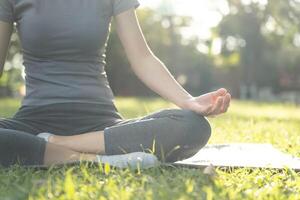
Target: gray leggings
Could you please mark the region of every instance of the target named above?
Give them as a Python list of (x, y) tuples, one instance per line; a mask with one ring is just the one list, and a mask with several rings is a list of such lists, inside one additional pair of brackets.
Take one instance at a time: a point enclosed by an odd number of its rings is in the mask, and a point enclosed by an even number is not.
[(154, 112), (142, 117), (131, 119), (124, 119), (118, 112), (115, 106), (98, 104), (93, 106), (85, 104), (75, 103), (67, 103), (65, 104), (56, 104), (33, 108), (31, 107), (21, 107), (18, 111), (12, 118), (0, 119), (0, 165), (5, 166), (9, 166), (14, 164), (29, 165), (39, 165), (43, 164), (45, 148), (45, 141), (35, 136), (41, 132), (49, 132), (58, 135), (72, 135), (81, 134), (94, 131), (104, 130), (105, 150), (107, 155), (112, 155), (140, 151), (153, 151), (161, 161), (172, 162), (187, 158), (193, 155), (207, 143), (211, 133), (211, 129), (207, 120), (203, 117), (189, 110), (175, 109), (165, 109)]

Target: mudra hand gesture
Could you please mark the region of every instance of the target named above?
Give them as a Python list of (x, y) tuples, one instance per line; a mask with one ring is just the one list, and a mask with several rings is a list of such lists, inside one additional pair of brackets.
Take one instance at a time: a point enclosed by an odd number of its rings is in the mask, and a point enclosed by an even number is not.
[(230, 104), (231, 98), (231, 96), (226, 89), (222, 88), (213, 92), (207, 93), (197, 97), (192, 97), (184, 101), (181, 107), (185, 109), (188, 109), (200, 114), (204, 116), (213, 117), (217, 116), (217, 115), (225, 113), (228, 109)]

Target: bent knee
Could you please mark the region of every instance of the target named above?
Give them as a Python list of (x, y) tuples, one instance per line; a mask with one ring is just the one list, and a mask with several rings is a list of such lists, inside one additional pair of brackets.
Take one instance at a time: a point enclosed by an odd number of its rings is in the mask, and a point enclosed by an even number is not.
[[(171, 136), (168, 140), (168, 144), (170, 147), (164, 152), (168, 152), (169, 155), (166, 157), (166, 161), (174, 162), (175, 161), (185, 159), (197, 153), (200, 149), (206, 145), (211, 135), (211, 126), (206, 118), (190, 110), (184, 109), (169, 109), (163, 111), (164, 117), (168, 117), (170, 120), (167, 126), (170, 131)], [(174, 150), (175, 146), (181, 147)]]
[(200, 148), (201, 148), (206, 145), (211, 135), (211, 128), (210, 124), (206, 118), (190, 110), (182, 110), (182, 114), (183, 114), (187, 129), (186, 130), (187, 144), (189, 144), (192, 146), (196, 146)]

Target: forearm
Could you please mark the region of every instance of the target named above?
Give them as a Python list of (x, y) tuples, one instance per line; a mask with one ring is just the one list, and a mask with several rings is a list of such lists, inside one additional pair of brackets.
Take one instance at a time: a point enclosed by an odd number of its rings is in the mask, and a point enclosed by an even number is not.
[(143, 58), (140, 63), (133, 65), (133, 70), (140, 80), (152, 90), (164, 98), (172, 102), (178, 106), (182, 108), (182, 102), (187, 99), (193, 96), (187, 92), (175, 79), (164, 64), (158, 58), (153, 55), (150, 55)]

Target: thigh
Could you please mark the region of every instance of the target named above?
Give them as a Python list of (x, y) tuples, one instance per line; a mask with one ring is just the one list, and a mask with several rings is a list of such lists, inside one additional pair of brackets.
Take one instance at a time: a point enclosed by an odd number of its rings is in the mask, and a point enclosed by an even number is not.
[[(182, 113), (182, 109), (170, 108), (166, 109), (160, 109), (160, 110), (149, 113), (146, 115), (145, 116), (128, 119), (123, 119), (116, 122), (109, 127), (115, 126), (119, 126), (129, 124), (146, 121), (150, 119), (167, 118), (171, 118), (175, 120), (181, 120), (185, 117), (184, 116)], [(108, 127), (103, 127), (106, 128), (110, 128)]]
[(166, 109), (162, 109), (148, 114), (140, 118), (141, 120), (145, 119), (158, 118), (167, 117), (182, 118), (183, 116), (183, 112), (182, 112), (183, 110), (182, 109), (172, 108), (168, 108)]
[(171, 162), (177, 160), (187, 158), (193, 155), (207, 143), (211, 133), (211, 127), (205, 117), (201, 116), (190, 110), (182, 109), (164, 109), (149, 114), (140, 118), (126, 120), (111, 127), (106, 127), (104, 130), (105, 144), (105, 152), (108, 154), (119, 154), (127, 152), (150, 150), (156, 154), (160, 159)]

